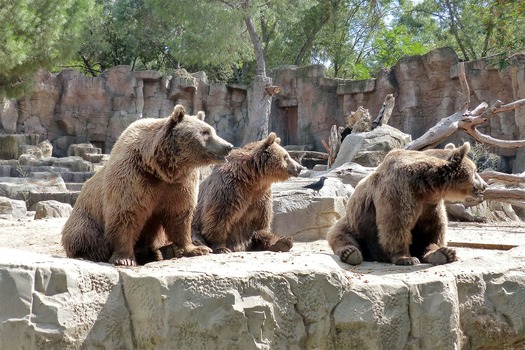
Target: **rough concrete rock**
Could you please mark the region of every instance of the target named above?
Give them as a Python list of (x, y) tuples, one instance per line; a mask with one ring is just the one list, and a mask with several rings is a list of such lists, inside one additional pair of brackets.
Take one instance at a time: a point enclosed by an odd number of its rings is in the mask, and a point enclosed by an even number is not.
[(325, 180), (323, 188), (318, 193), (302, 187), (318, 180), (315, 176), (314, 178), (300, 178), (291, 180), (281, 183), (277, 183), (272, 186), (274, 219), (272, 225), (272, 230), (277, 234), (285, 236), (293, 236), (295, 241), (310, 241), (320, 239), (324, 239), (327, 231), (344, 213), (347, 199), (353, 191), (353, 187), (347, 187), (338, 178), (329, 178)]
[[(0, 195), (14, 199), (21, 199), (20, 197), (31, 192), (68, 192), (64, 181), (59, 174), (46, 172), (48, 173), (39, 173), (26, 177), (0, 177)], [(25, 200), (28, 198), (22, 198)]]
[(35, 212), (34, 219), (56, 218), (61, 217), (69, 217), (72, 211), (72, 207), (69, 203), (64, 203), (54, 200), (47, 200), (38, 202), (34, 205), (34, 209), (32, 208)]
[(433, 266), (425, 264), (409, 267), (366, 262), (359, 266), (342, 264), (329, 250), (325, 240), (306, 249), (295, 246), (289, 253), (256, 252), (201, 256), (149, 264), (139, 268), (117, 268), (104, 264), (54, 257), (12, 249), (0, 248), (0, 349), (34, 348), (43, 349), (71, 348), (190, 349), (438, 349), (518, 348), (525, 340), (525, 245), (509, 251), (490, 251), (452, 264)]
[(5, 219), (9, 220), (14, 219), (23, 219), (27, 217), (27, 210), (25, 201), (13, 199), (1, 196), (0, 197), (0, 219)]
[(393, 149), (401, 148), (411, 141), (411, 136), (400, 131), (388, 125), (383, 125), (369, 132), (353, 133), (347, 136), (343, 141), (332, 168), (336, 168), (348, 162), (353, 162), (368, 167), (374, 167), (380, 164), (388, 152)]

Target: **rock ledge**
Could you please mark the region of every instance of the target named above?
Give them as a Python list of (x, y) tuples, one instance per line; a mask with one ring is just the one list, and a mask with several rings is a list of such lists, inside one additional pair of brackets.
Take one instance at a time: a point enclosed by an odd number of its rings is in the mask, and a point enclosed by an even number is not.
[(257, 252), (207, 256), (155, 263), (137, 268), (115, 268), (109, 265), (56, 257), (13, 249), (0, 249), (0, 349), (77, 349), (386, 349), (436, 349), (519, 348), (525, 341), (525, 245), (506, 251), (458, 251), (463, 261), (443, 266), (399, 267), (387, 264), (369, 263), (354, 267), (341, 263), (329, 250), (325, 240), (309, 243), (298, 243), (290, 253)]

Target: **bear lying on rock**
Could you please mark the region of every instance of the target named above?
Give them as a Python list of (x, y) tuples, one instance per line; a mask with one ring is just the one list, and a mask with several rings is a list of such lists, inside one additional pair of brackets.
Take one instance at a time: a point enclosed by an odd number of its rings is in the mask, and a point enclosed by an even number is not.
[(192, 227), (193, 239), (195, 244), (206, 244), (216, 253), (226, 253), (234, 251), (266, 250), (275, 251), (289, 251), (294, 243), (292, 237), (281, 237), (272, 233), (270, 228), (273, 216), (271, 184), (275, 182), (286, 180), (293, 176), (298, 176), (303, 167), (291, 158), (286, 150), (279, 145), (280, 141), (273, 132), (266, 139), (248, 144), (242, 148), (232, 151), (224, 164), (215, 167), (211, 174), (200, 185), (198, 202), (195, 212)]
[(208, 254), (210, 248), (193, 245), (191, 239), (191, 219), (197, 200), (198, 168), (205, 165), (222, 162), (232, 149), (232, 145), (219, 137), (211, 126), (204, 122), (204, 113), (200, 112), (195, 116), (186, 115), (184, 106), (176, 105), (170, 117), (159, 119), (142, 119), (133, 123), (124, 131), (115, 144), (107, 164), (85, 183), (77, 200), (72, 213), (62, 230), (62, 243), (68, 257), (86, 259), (99, 262), (109, 262), (115, 265), (137, 265), (136, 253), (149, 251), (159, 253), (156, 248), (170, 241), (187, 256)]
[(461, 148), (447, 147), (443, 150), (412, 151), (406, 150), (394, 150), (389, 153), (375, 171), (358, 183), (347, 204), (347, 213), (328, 231), (327, 238), (332, 249), (342, 261), (353, 265), (360, 264), (363, 260), (372, 261), (388, 262), (400, 265), (415, 265), (421, 261), (426, 263), (441, 264), (456, 261), (456, 254), (453, 249), (446, 247), (445, 235), (447, 227), (447, 219), (444, 201), (463, 201), (468, 197), (480, 198), (487, 185), (477, 173), (475, 164), (466, 156), (470, 149), (469, 143), (465, 143)]

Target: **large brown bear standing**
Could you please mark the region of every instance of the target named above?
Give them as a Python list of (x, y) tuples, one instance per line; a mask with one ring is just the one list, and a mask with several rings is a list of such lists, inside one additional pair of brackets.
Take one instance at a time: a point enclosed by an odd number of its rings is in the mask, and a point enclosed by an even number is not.
[(204, 113), (200, 112), (195, 116), (186, 115), (184, 106), (176, 105), (170, 117), (159, 119), (144, 119), (136, 121), (125, 130), (114, 145), (108, 163), (89, 180), (84, 185), (71, 214), (62, 231), (62, 243), (68, 257), (85, 259), (101, 262), (109, 262), (115, 265), (136, 265), (135, 252), (155, 247), (156, 242), (166, 242), (166, 238), (182, 250), (185, 255), (201, 255), (210, 252), (207, 248), (194, 246), (191, 241), (191, 218), (197, 199), (198, 167), (223, 161), (232, 148), (231, 144), (217, 136), (214, 129), (203, 121)]
[(223, 165), (215, 167), (211, 174), (200, 185), (198, 203), (195, 212), (192, 227), (194, 241), (206, 244), (216, 253), (227, 253), (233, 251), (261, 250), (280, 251), (289, 251), (293, 244), (292, 237), (281, 237), (272, 233), (270, 228), (273, 216), (271, 184), (275, 182), (283, 181), (292, 176), (296, 176), (302, 171), (302, 166), (291, 158), (285, 149), (279, 145), (279, 140), (274, 133), (270, 133), (267, 139), (249, 144), (242, 148), (232, 151)]
[(481, 197), (487, 185), (477, 173), (475, 164), (466, 156), (471, 147), (467, 142), (461, 147), (454, 149), (419, 151), (397, 150), (391, 151), (373, 173), (359, 182), (348, 202), (346, 215), (331, 228), (327, 236), (330, 246), (343, 262), (355, 265), (360, 264), (362, 260), (388, 262), (400, 265), (413, 265), (422, 262), (437, 264), (449, 263), (456, 260), (455, 250), (446, 247), (445, 237), (447, 222), (444, 200), (455, 201), (463, 201), (467, 197)]

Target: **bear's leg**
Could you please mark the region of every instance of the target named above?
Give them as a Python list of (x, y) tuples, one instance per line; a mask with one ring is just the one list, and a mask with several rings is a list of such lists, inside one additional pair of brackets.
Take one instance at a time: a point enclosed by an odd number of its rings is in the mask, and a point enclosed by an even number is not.
[(75, 208), (64, 226), (62, 233), (62, 243), (67, 257), (80, 259), (84, 259), (99, 262), (107, 262), (111, 256), (111, 252), (107, 243), (104, 238), (103, 228), (93, 220), (90, 216), (85, 213), (83, 209)]
[(349, 230), (347, 217), (345, 216), (334, 224), (327, 234), (328, 241), (334, 253), (339, 256), (341, 261), (353, 265), (357, 265), (362, 263), (363, 259), (360, 246), (358, 242)]
[(157, 217), (152, 216), (143, 229), (139, 240), (134, 247), (137, 264), (142, 265), (151, 262), (172, 259), (182, 256), (177, 253), (178, 251), (177, 247), (175, 247), (168, 241), (167, 236)]
[(281, 252), (289, 252), (293, 245), (293, 237), (284, 237), (276, 235), (268, 230), (264, 229), (256, 231), (252, 238), (250, 250), (259, 251), (268, 250), (266, 251)]
[(412, 240), (412, 230), (420, 213), (416, 204), (411, 204), (410, 200), (408, 197), (400, 208), (399, 201), (389, 200), (383, 199), (382, 205), (376, 205), (376, 214), (377, 230), (379, 244), (384, 253), (386, 260), (397, 265), (416, 265), (420, 263), (417, 257), (411, 256), (410, 247)]
[(185, 212), (177, 215), (170, 214), (165, 216), (165, 220), (164, 227), (169, 240), (170, 240), (177, 249), (182, 249), (184, 256), (196, 256), (209, 254), (212, 250), (206, 246), (197, 246), (193, 244), (191, 232), (191, 223), (193, 215), (193, 210), (190, 209)]
[(411, 250), (414, 255), (420, 257), (422, 262), (438, 265), (457, 261), (456, 253), (454, 249), (445, 247), (445, 238), (447, 227), (447, 216), (444, 204), (442, 202), (434, 206), (430, 206), (426, 207), (420, 216), (413, 230), (413, 240)]
[(106, 222), (105, 232), (107, 241), (113, 249), (113, 253), (109, 261), (112, 264), (118, 266), (136, 266), (135, 251), (135, 246), (139, 239), (151, 210), (141, 207), (132, 211), (128, 210), (116, 210), (111, 213), (105, 214)]

